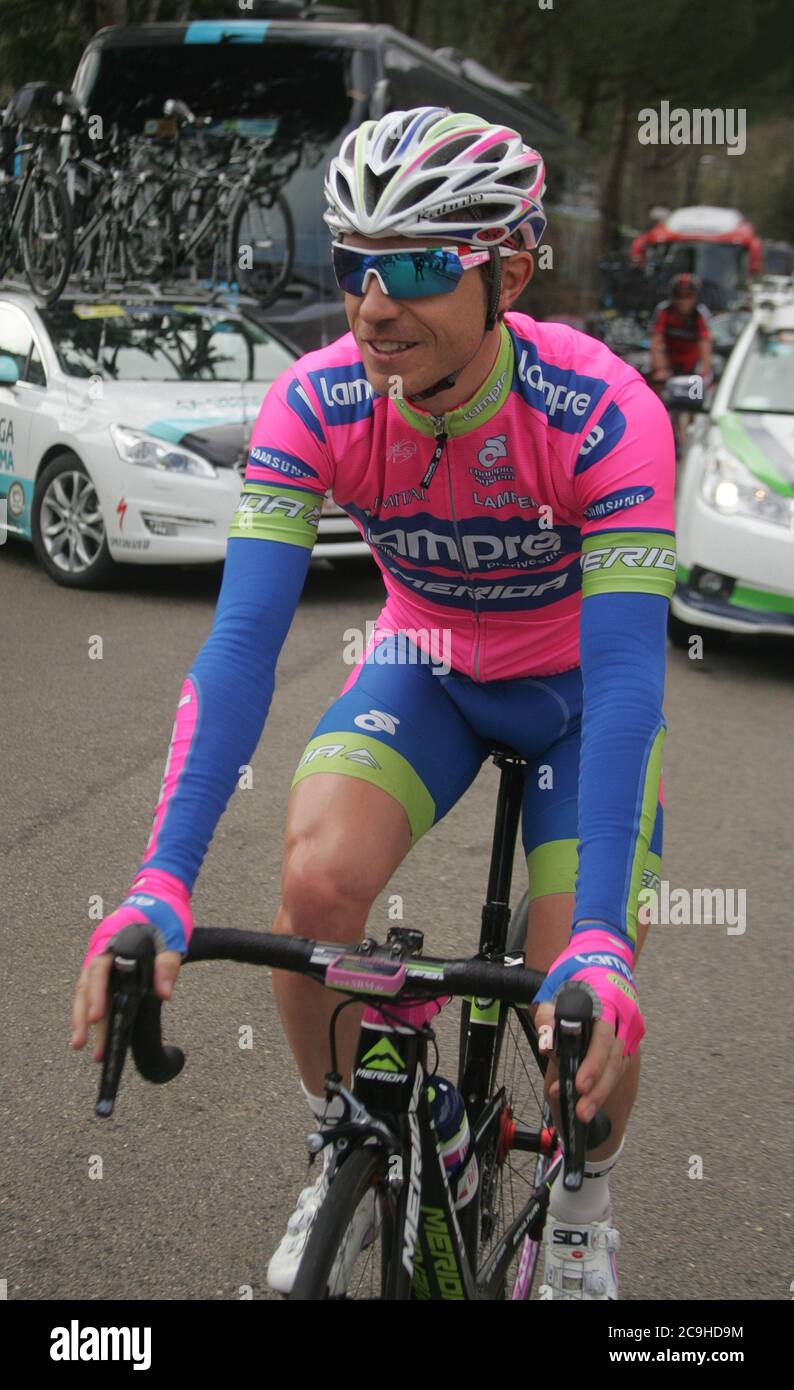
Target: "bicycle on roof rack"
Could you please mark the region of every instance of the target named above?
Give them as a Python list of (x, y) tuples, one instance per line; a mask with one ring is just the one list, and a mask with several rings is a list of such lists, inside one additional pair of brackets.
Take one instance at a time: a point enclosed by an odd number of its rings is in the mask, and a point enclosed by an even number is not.
[[(566, 1187), (576, 1191), (582, 1184), (586, 1149), (602, 1144), (611, 1124), (601, 1110), (586, 1127), (576, 1116), (575, 1076), (590, 1044), (593, 1000), (581, 986), (568, 985), (556, 1001), (556, 1046), (560, 1072), (561, 1125), (558, 1133), (542, 1094), (547, 1055), (542, 1053), (529, 1006), (544, 977), (522, 966), (527, 923), (525, 899), (511, 918), (509, 900), (525, 761), (507, 749), (496, 749), (493, 756), (501, 771), (486, 904), (483, 908), (479, 953), (471, 960), (449, 960), (424, 956), (422, 931), (393, 926), (384, 945), (369, 938), (353, 946), (232, 929), (195, 930), (185, 962), (222, 958), (304, 973), (345, 996), (330, 1022), (331, 1070), (326, 1078), (326, 1096), (342, 1098), (344, 1115), (336, 1124), (322, 1124), (307, 1140), (311, 1158), (331, 1145), (327, 1195), (318, 1211), (290, 1297), (294, 1300), (343, 1299), (526, 1300), (531, 1295), (552, 1182), (562, 1170)], [(173, 1079), (184, 1065), (182, 1050), (161, 1042), (161, 1001), (152, 992), (154, 944), (147, 924), (128, 926), (117, 938), (111, 975), (111, 1003), (97, 1114), (111, 1115), (128, 1046), (142, 1075), (154, 1083)], [(438, 1052), (430, 1020), (453, 996), (462, 998), (457, 1087), (465, 1103), (472, 1144), (459, 1172), (447, 1169), (432, 1106), (431, 1048)], [(345, 1085), (337, 1066), (335, 1026), (342, 1009), (366, 1000), (351, 1087)]]
[(77, 112), (77, 104), (71, 94), (50, 88), (49, 84), (28, 84), (12, 97), (2, 115), (2, 159), (0, 163), (0, 280), (18, 272), (20, 259), (32, 291), (49, 303), (57, 299), (67, 281), (72, 261), (73, 229), (72, 210), (63, 181), (53, 163), (49, 148), (57, 134), (43, 117), (42, 106), (52, 108), (60, 114)]

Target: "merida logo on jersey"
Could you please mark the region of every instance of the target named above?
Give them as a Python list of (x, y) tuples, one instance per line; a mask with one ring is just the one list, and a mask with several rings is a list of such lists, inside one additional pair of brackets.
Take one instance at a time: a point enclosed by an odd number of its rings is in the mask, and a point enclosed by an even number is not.
[(593, 550), (582, 557), (582, 568), (584, 572), (611, 568), (618, 564), (631, 568), (658, 568), (664, 570), (676, 570), (676, 550), (655, 546), (617, 545), (606, 549)]
[(430, 573), (410, 574), (390, 565), (386, 566), (390, 573), (408, 587), (424, 594), (434, 602), (459, 608), (471, 607), (476, 602), (492, 603), (499, 609), (522, 610), (555, 602), (576, 592), (580, 586), (580, 570), (576, 563), (563, 570), (537, 582), (527, 583), (502, 582), (492, 583), (458, 583), (453, 580), (442, 580)]
[(238, 513), (282, 514), (292, 518), (300, 517), (305, 523), (317, 527), (320, 516), (320, 508), (311, 501), (303, 502), (299, 500), (274, 493), (242, 493), (238, 505)]
[(590, 519), (597, 519), (621, 510), (635, 506), (647, 500), (653, 496), (656, 491), (651, 487), (639, 487), (618, 490), (608, 494), (589, 505), (584, 510), (585, 516)]
[(326, 422), (330, 424), (348, 424), (371, 415), (373, 390), (360, 361), (349, 365), (309, 372), (309, 376), (320, 400)]

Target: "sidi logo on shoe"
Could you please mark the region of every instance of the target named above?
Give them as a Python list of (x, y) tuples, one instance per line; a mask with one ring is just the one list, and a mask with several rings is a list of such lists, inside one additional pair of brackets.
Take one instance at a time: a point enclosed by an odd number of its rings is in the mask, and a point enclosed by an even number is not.
[(586, 1230), (570, 1230), (555, 1228), (553, 1231), (553, 1244), (558, 1245), (563, 1245), (571, 1247), (583, 1247), (589, 1245), (589, 1232)]

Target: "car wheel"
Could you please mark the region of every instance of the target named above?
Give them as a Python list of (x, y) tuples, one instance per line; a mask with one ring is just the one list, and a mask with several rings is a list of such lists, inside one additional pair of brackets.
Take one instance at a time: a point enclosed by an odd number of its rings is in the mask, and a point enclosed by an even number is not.
[(106, 581), (116, 567), (110, 555), (104, 523), (94, 485), (84, 465), (74, 454), (64, 452), (52, 460), (39, 477), (34, 496), (31, 518), (33, 546), (38, 559), (51, 578), (64, 586), (76, 588), (92, 588)]

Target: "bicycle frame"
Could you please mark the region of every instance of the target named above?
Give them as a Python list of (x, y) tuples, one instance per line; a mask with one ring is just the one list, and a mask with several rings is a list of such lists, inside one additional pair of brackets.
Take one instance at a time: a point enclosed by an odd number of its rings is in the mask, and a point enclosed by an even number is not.
[[(487, 1198), (500, 1143), (503, 1091), (492, 1097), (495, 1063), (509, 1004), (474, 998), (465, 1002), (458, 1083), (470, 1116), (474, 1149), (480, 1169), (480, 1183), (472, 1200), (457, 1213), (438, 1142), (426, 1089), (428, 1043), (434, 1038), (431, 1030), (411, 1025), (405, 1006), (374, 1002), (365, 1009), (357, 1050), (352, 1096), (370, 1115), (385, 1124), (395, 1140), (389, 1153), (389, 1185), (400, 1195), (392, 1209), (382, 1195), (380, 1210), (390, 1229), (384, 1231), (383, 1297), (452, 1300), (501, 1297), (508, 1266), (523, 1238), (540, 1239), (550, 1186), (563, 1162), (558, 1150), (539, 1189), (534, 1189), (476, 1279), (473, 1270), (481, 1227), (483, 1195)], [(508, 925), (510, 885), (523, 788), (522, 759), (500, 752), (495, 759), (501, 771), (487, 900), (482, 910), (480, 956), (504, 955)], [(518, 1125), (511, 1146), (537, 1153), (544, 1151), (544, 1134)], [(530, 1019), (518, 1015), (542, 1073), (546, 1069)], [(344, 1123), (335, 1133), (345, 1141), (358, 1127)], [(335, 1131), (327, 1128), (322, 1135), (330, 1140)], [(370, 1131), (387, 1148), (375, 1128)]]
[(0, 270), (4, 271), (12, 253), (14, 233), (17, 227), (28, 190), (42, 167), (43, 159), (40, 143), (35, 140), (16, 147), (15, 156), (19, 157), (25, 154), (31, 155), (27, 162), (21, 180), (16, 175), (10, 177), (3, 175), (0, 185), (5, 191), (6, 197), (14, 186), (17, 190), (12, 200), (11, 210), (0, 229)]

